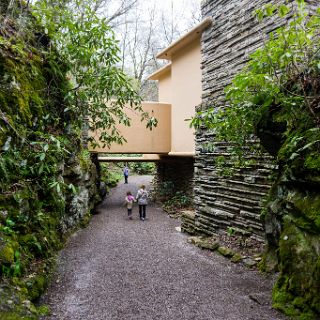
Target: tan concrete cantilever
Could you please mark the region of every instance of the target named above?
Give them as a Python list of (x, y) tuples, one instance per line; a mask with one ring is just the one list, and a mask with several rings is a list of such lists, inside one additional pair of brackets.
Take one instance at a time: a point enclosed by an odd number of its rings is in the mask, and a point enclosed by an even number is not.
[(148, 77), (148, 80), (158, 80), (168, 73), (171, 72), (171, 63), (169, 63), (167, 64), (161, 68), (157, 70)]
[[(126, 114), (131, 120), (131, 126), (127, 126), (118, 124), (117, 128), (121, 134), (126, 140), (127, 142), (122, 145), (112, 143), (110, 147), (104, 146), (100, 146), (94, 147), (90, 145), (89, 150), (96, 153), (132, 154), (166, 154), (171, 151), (171, 105), (166, 103), (152, 102), (143, 101), (142, 104), (142, 109), (150, 114), (150, 116), (154, 116), (158, 121), (157, 127), (150, 130), (146, 127), (146, 123), (141, 121), (141, 115), (128, 106), (126, 108)], [(101, 129), (94, 132), (90, 132), (90, 135), (95, 138), (98, 143), (98, 138), (101, 133)], [(106, 108), (110, 107), (107, 103)]]
[(203, 31), (212, 24), (213, 19), (209, 17), (205, 19), (200, 23), (183, 36), (158, 54), (155, 58), (162, 59), (171, 60), (173, 54), (181, 49), (185, 48), (188, 44), (194, 41), (195, 39), (200, 37)]

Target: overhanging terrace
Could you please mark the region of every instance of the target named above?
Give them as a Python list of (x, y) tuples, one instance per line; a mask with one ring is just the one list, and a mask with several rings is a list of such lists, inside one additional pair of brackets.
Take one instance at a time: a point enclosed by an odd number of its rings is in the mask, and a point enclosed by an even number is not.
[[(142, 109), (147, 112), (158, 120), (158, 126), (151, 131), (145, 127), (145, 123), (140, 121), (140, 116), (128, 108), (127, 114), (132, 119), (130, 128), (119, 124), (118, 129), (127, 141), (122, 145), (114, 144), (110, 147), (90, 149), (93, 152), (99, 153), (99, 161), (120, 161), (118, 157), (111, 154), (144, 154), (155, 155), (148, 157), (144, 156), (135, 158), (138, 161), (158, 161), (159, 159), (178, 158), (190, 158), (194, 157), (195, 153), (194, 130), (189, 127), (189, 122), (185, 120), (192, 118), (195, 113), (195, 107), (201, 103), (202, 88), (201, 85), (201, 34), (213, 21), (209, 18), (203, 21), (189, 32), (158, 54), (156, 58), (161, 59), (169, 60), (169, 63), (152, 74), (148, 79), (158, 81), (159, 91), (159, 102), (142, 102)], [(120, 157), (122, 161), (133, 161), (132, 157), (124, 158)], [(100, 154), (107, 154), (109, 157), (104, 157)], [(92, 135), (97, 135), (101, 132), (96, 132)]]
[[(109, 147), (95, 147), (97, 148), (90, 147), (90, 151), (101, 154), (168, 154), (171, 150), (171, 105), (167, 103), (149, 102), (143, 102), (142, 105), (143, 110), (147, 112), (158, 120), (158, 124), (156, 128), (150, 129), (146, 128), (146, 123), (141, 121), (139, 113), (133, 110), (128, 107), (126, 112), (131, 121), (131, 126), (119, 125), (117, 127), (122, 136), (127, 140), (123, 145), (121, 145), (114, 143)], [(91, 132), (91, 136), (97, 137), (101, 134), (101, 130), (95, 132)], [(137, 161), (146, 161), (147, 157), (143, 158), (137, 157)], [(156, 161), (157, 157), (150, 158), (148, 158)], [(109, 157), (111, 162), (113, 160)]]

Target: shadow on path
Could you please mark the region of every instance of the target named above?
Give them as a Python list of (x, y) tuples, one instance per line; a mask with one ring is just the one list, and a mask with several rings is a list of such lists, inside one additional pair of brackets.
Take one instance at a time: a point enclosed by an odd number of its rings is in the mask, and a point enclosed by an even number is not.
[[(287, 319), (271, 308), (270, 300), (272, 281), (263, 277), (256, 272), (239, 265), (234, 265), (226, 259), (212, 252), (202, 251), (186, 242), (187, 236), (176, 231), (175, 227), (179, 226), (179, 221), (169, 218), (161, 209), (154, 206), (148, 206), (146, 222), (138, 220), (138, 209), (134, 207), (134, 221), (128, 220), (123, 204), (126, 191), (130, 189), (135, 196), (139, 184), (150, 182), (151, 177), (129, 177), (129, 184), (120, 183), (108, 196), (99, 208), (100, 213), (92, 218), (89, 227), (72, 236), (65, 249), (60, 252), (58, 269), (52, 283), (44, 297), (43, 302), (49, 304), (53, 315), (42, 319), (85, 320), (192, 320), (239, 320), (243, 319), (260, 320)], [(253, 294), (260, 297), (260, 303), (253, 301), (249, 296)]]

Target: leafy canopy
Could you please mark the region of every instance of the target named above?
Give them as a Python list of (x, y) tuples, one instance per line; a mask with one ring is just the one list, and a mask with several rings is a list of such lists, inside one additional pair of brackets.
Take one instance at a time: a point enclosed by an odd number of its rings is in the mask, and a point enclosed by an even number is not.
[[(103, 145), (108, 145), (112, 142), (122, 143), (124, 139), (117, 129), (118, 122), (130, 126), (130, 120), (125, 112), (128, 105), (141, 115), (141, 121), (146, 120), (146, 126), (151, 129), (157, 125), (157, 120), (143, 111), (140, 104), (141, 100), (134, 87), (132, 79), (125, 75), (117, 64), (120, 62), (119, 49), (112, 29), (108, 26), (106, 18), (100, 18), (93, 8), (96, 0), (82, 1), (84, 0), (58, 1), (36, 0), (33, 10), (33, 14), (44, 28), (45, 32), (49, 37), (54, 47), (58, 49), (58, 54), (69, 67), (69, 79), (73, 83), (73, 87), (65, 96), (66, 107), (64, 111), (73, 114), (79, 121), (79, 127), (84, 120), (88, 121), (90, 130), (94, 131), (102, 129), (99, 139)], [(95, 145), (100, 141), (91, 141)], [(56, 54), (56, 50), (51, 53)]]

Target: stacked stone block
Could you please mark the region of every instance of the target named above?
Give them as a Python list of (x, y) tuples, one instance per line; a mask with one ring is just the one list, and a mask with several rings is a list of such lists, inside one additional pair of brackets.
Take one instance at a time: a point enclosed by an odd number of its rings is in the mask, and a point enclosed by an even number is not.
[[(252, 156), (256, 163), (252, 166), (238, 170), (231, 176), (222, 176), (218, 174), (215, 160), (222, 155), (229, 156), (227, 143), (215, 141), (213, 134), (207, 130), (203, 129), (197, 132), (196, 137), (195, 182), (195, 200), (196, 210), (195, 221), (197, 232), (210, 235), (232, 229), (238, 233), (264, 241), (264, 227), (260, 218), (262, 206), (270, 187), (270, 176), (274, 170), (271, 157), (267, 155), (257, 156)], [(269, 3), (279, 4), (285, 1), (249, 0), (214, 0), (202, 2), (202, 12), (203, 18), (212, 17), (213, 25), (202, 33), (202, 85), (203, 91), (202, 104), (198, 109), (204, 109), (213, 105), (224, 106), (225, 102), (224, 88), (230, 84), (235, 75), (242, 70), (248, 60), (249, 55), (262, 45), (268, 34), (284, 24), (276, 17), (269, 18), (260, 24), (254, 16), (254, 11)], [(208, 151), (205, 145), (209, 142), (213, 145)]]
[[(162, 157), (160, 162), (156, 163), (156, 171), (155, 178), (153, 182), (155, 189), (161, 188), (165, 182), (171, 182), (173, 185), (172, 196), (177, 192), (182, 192), (186, 195), (191, 198), (193, 197), (194, 169), (194, 159), (190, 157)], [(155, 197), (159, 196), (156, 193)]]

